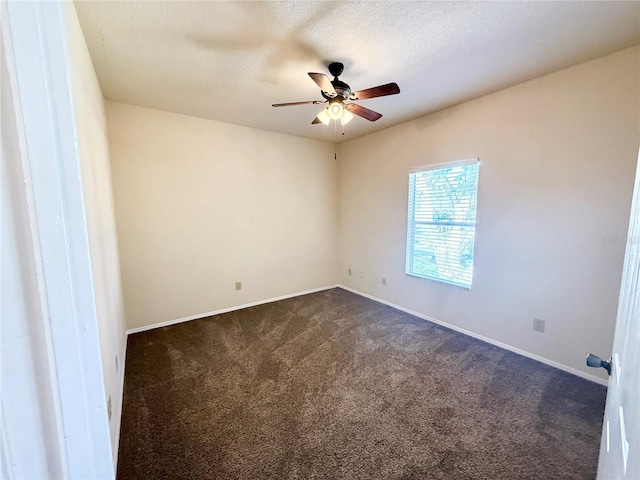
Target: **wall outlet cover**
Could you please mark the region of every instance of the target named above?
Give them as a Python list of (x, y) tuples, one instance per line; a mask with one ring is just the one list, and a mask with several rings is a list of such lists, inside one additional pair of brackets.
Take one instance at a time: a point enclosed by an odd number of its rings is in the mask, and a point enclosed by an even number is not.
[(533, 323), (533, 327), (534, 331), (543, 332), (544, 332), (545, 328), (545, 320), (536, 318), (534, 318)]

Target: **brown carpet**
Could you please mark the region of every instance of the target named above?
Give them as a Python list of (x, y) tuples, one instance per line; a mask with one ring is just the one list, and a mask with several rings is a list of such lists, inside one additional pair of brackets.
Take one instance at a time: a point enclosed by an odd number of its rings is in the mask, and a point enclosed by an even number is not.
[(133, 335), (128, 340), (125, 389), (118, 469), (118, 479), (584, 479), (595, 478), (606, 388), (382, 305), (338, 288)]

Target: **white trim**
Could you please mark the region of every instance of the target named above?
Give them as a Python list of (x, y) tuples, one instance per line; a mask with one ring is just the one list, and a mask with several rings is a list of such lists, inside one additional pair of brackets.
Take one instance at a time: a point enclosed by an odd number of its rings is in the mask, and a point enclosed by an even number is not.
[(606, 386), (608, 385), (608, 381), (567, 366), (532, 353), (484, 336), (475, 333), (429, 316), (384, 300), (340, 284), (337, 287), (404, 312), (463, 334), (482, 341), (529, 358), (558, 369), (593, 382)]
[(124, 388), (126, 364), (127, 341), (126, 334), (125, 335), (123, 348), (119, 357), (118, 371), (120, 384), (120, 409), (119, 414), (115, 420), (116, 424), (115, 437), (112, 441), (113, 449), (112, 453), (113, 459), (114, 469), (117, 473), (117, 466), (119, 451), (120, 430), (121, 430), (122, 413), (124, 408)]
[(3, 426), (0, 430), (0, 478), (8, 480), (14, 480), (15, 476), (12, 468), (15, 464), (11, 452), (11, 447), (12, 443), (7, 426), (7, 422), (5, 418), (4, 405), (5, 404), (4, 399), (0, 404), (0, 421)]
[(32, 216), (32, 231), (41, 305), (42, 325), (47, 345), (52, 354), (43, 368), (48, 368), (51, 374), (51, 386), (56, 419), (59, 430), (56, 434), (59, 445), (54, 445), (54, 438), (44, 438), (53, 455), (60, 455), (63, 478), (113, 478), (115, 474), (112, 458), (97, 327), (97, 322), (80, 167), (75, 146), (75, 120), (72, 108), (61, 2), (5, 2), (14, 56), (19, 104), (14, 107), (21, 111), (27, 149), (24, 161), (28, 207)]
[(336, 288), (340, 288), (353, 293), (412, 315), (482, 341), (521, 355), (582, 378), (606, 386), (608, 382), (597, 377), (585, 373), (581, 371), (526, 351), (456, 326), (421, 313), (398, 305), (354, 289), (341, 284), (337, 284), (294, 293), (281, 296), (208, 312), (131, 329), (127, 330), (128, 335), (176, 324), (229, 312), (286, 299)]
[[(34, 279), (33, 292), (16, 278), (15, 271), (5, 271), (4, 261), (2, 267), (2, 292), (0, 296), (8, 299), (2, 305), (3, 321), (1, 326), (3, 348), (7, 350), (12, 359), (19, 359), (18, 368), (3, 369), (1, 377), (0, 397), (2, 460), (2, 472), (0, 478), (13, 479), (28, 476), (68, 476), (60, 399), (56, 389), (57, 381), (50, 325), (45, 319), (47, 315), (46, 297), (40, 293), (45, 291), (42, 259), (35, 257), (30, 269)], [(20, 212), (11, 212), (8, 216), (4, 204), (2, 214), (2, 229), (7, 228), (11, 218), (24, 229), (23, 250), (9, 250), (19, 258), (32, 258), (40, 249), (37, 220), (34, 209), (34, 197), (22, 109), (7, 2), (0, 4), (1, 38), (0, 55), (4, 55), (4, 66), (7, 70), (7, 77), (2, 76), (0, 80), (8, 85), (8, 100), (2, 99), (2, 122), (11, 122), (16, 138), (6, 139), (0, 135), (0, 144), (15, 141), (17, 157), (2, 158), (0, 177), (10, 175), (10, 179), (4, 181), (22, 184), (21, 194), (9, 193), (12, 202), (20, 206)], [(21, 323), (22, 335), (30, 341), (21, 346), (3, 330), (7, 321)], [(44, 373), (40, 378), (34, 371), (34, 365), (24, 361), (36, 358), (30, 350), (40, 342), (44, 345), (43, 356), (39, 360), (39, 370)], [(5, 292), (5, 282), (22, 283), (20, 292), (23, 297), (18, 300)], [(22, 311), (23, 302), (31, 303), (34, 307), (30, 321), (15, 316), (16, 310)], [(50, 421), (48, 431), (43, 428), (36, 431), (26, 418), (38, 419), (43, 423)], [(23, 387), (30, 383), (38, 385), (37, 393)], [(21, 388), (11, 388), (19, 376)], [(47, 438), (39, 443), (34, 437), (39, 434)], [(3, 237), (2, 256), (7, 253)], [(15, 165), (15, 172), (9, 173), (11, 163)], [(37, 447), (38, 443), (45, 444), (44, 449)], [(12, 277), (7, 281), (7, 272)]]
[(462, 166), (470, 165), (474, 165), (479, 163), (479, 158), (471, 158), (467, 159), (449, 162), (437, 164), (413, 167), (409, 169), (409, 173), (415, 173), (446, 168), (452, 168)]
[(257, 301), (241, 305), (229, 307), (209, 312), (203, 313), (168, 321), (153, 324), (134, 328), (127, 330), (127, 335), (133, 334), (145, 331), (168, 326), (189, 321), (208, 317), (255, 306), (278, 301), (299, 296), (305, 295), (340, 287), (339, 285), (330, 285), (313, 289)]

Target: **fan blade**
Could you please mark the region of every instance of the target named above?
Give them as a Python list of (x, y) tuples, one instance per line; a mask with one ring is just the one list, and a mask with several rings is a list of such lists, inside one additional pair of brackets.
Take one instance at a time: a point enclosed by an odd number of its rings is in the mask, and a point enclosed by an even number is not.
[(318, 124), (322, 123), (316, 116), (313, 121), (312, 120), (311, 124)]
[(334, 88), (328, 76), (324, 74), (320, 73), (315, 73), (309, 72), (308, 74), (321, 89), (323, 91), (331, 96), (338, 95)]
[(272, 104), (273, 107), (294, 106), (295, 105), (313, 104), (316, 104), (325, 103), (322, 101), (315, 100), (313, 101), (292, 102), (286, 103)]
[(377, 120), (382, 117), (382, 114), (356, 104), (345, 104), (345, 108), (354, 114), (373, 122)]
[(350, 98), (354, 100), (361, 100), (379, 97), (384, 96), (392, 95), (400, 93), (399, 87), (395, 82), (359, 91), (352, 94)]

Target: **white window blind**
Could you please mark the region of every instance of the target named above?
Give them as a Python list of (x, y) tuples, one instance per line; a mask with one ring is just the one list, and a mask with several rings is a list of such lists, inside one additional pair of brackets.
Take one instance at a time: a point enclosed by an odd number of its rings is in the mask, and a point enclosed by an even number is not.
[(406, 274), (438, 281), (470, 289), (472, 282), (479, 165), (477, 159), (442, 165), (439, 165), (412, 170), (409, 174), (408, 219)]

